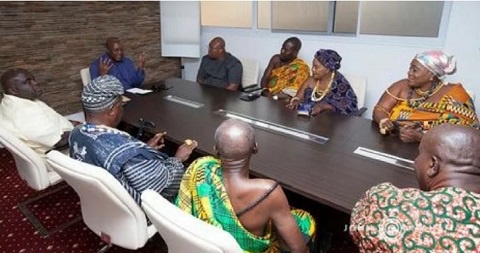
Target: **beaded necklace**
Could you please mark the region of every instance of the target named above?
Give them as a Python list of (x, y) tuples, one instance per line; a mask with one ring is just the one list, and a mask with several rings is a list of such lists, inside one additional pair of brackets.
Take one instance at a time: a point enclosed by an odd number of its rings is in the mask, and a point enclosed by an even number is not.
[(317, 102), (322, 100), (328, 93), (330, 91), (331, 87), (335, 74), (335, 72), (332, 72), (329, 84), (328, 85), (324, 90), (319, 90), (320, 79), (319, 81), (318, 79), (311, 95), (311, 99), (313, 102)]
[[(417, 88), (413, 89), (413, 88), (410, 89), (407, 97), (408, 105), (411, 107), (415, 108), (428, 99), (429, 97), (437, 92), (443, 87), (444, 83), (440, 81), (436, 81), (427, 91), (424, 92)], [(423, 96), (421, 97), (416, 99), (412, 99), (414, 89), (418, 95)]]

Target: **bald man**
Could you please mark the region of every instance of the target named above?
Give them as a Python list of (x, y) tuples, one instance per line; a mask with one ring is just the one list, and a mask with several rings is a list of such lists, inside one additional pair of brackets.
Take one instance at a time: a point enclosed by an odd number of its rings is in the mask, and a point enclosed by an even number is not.
[(59, 148), (67, 145), (68, 137), (69, 133), (74, 127), (72, 123), (77, 124), (80, 122), (71, 122), (57, 112), (39, 99), (43, 93), (42, 89), (32, 73), (25, 69), (19, 68), (14, 68), (6, 71), (2, 76), (0, 80), (4, 93), (0, 106), (0, 124), (19, 139), (24, 142), (37, 153), (43, 157), (45, 152), (53, 148)]
[(121, 81), (125, 91), (131, 88), (140, 87), (145, 78), (145, 53), (143, 52), (139, 55), (138, 62), (138, 67), (136, 67), (132, 60), (124, 56), (124, 48), (119, 38), (115, 37), (108, 37), (105, 43), (106, 52), (97, 59), (92, 62), (89, 69), (92, 81), (99, 76), (103, 76), (108, 74), (114, 76)]
[(197, 83), (204, 85), (208, 85), (235, 91), (241, 88), (243, 69), (242, 63), (235, 57), (225, 50), (225, 41), (220, 37), (216, 37), (209, 42), (208, 55), (203, 56), (197, 75)]
[(351, 216), (350, 234), (362, 253), (363, 252), (477, 252), (480, 247), (480, 134), (478, 130), (467, 126), (443, 124), (428, 131), (422, 139), (419, 148), (419, 154), (415, 161), (415, 169), (420, 189), (399, 189), (389, 183), (384, 183), (371, 188), (355, 206)]
[[(205, 157), (198, 159), (190, 165), (182, 181), (176, 203), (183, 210), (192, 214), (205, 221), (222, 228), (231, 234), (246, 252), (264, 252), (279, 248), (279, 242), (274, 239), (279, 236), (290, 252), (307, 252), (307, 244), (313, 236), (315, 229), (315, 222), (309, 214), (301, 210), (291, 210), (283, 190), (275, 181), (268, 179), (249, 179), (250, 158), (257, 152), (253, 127), (245, 123), (234, 119), (230, 119), (223, 122), (215, 132), (215, 145), (214, 149), (218, 158), (210, 157)], [(272, 234), (276, 231), (276, 236)]]
[(280, 54), (276, 54), (271, 58), (267, 67), (265, 70), (261, 80), (261, 86), (268, 89), (263, 93), (268, 96), (276, 96), (281, 99), (294, 96), (303, 83), (307, 80), (310, 75), (310, 70), (307, 64), (301, 59), (297, 57), (302, 45), (300, 39), (296, 37), (291, 37), (285, 40), (280, 51)]

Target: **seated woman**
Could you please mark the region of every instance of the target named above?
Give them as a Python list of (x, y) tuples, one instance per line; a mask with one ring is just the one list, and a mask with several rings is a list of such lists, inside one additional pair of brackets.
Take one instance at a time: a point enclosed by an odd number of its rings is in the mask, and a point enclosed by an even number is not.
[(223, 122), (217, 129), (215, 133), (215, 144), (214, 149), (218, 158), (209, 156), (197, 159), (188, 168), (182, 180), (176, 203), (179, 208), (201, 219), (230, 233), (245, 252), (279, 252), (280, 249), (289, 251), (306, 253), (308, 249), (306, 245), (313, 246), (312, 242), (315, 231), (315, 222), (312, 216), (306, 212), (298, 209), (291, 210), (286, 197), (278, 182), (269, 179), (249, 178), (250, 157), (257, 152), (257, 148), (253, 128), (247, 123), (234, 119), (230, 119)]
[(342, 74), (338, 71), (342, 57), (336, 51), (328, 49), (321, 49), (315, 53), (312, 69), (312, 76), (307, 79), (302, 85), (295, 96), (292, 98), (287, 106), (290, 109), (298, 109), (300, 114), (313, 116), (323, 111), (330, 111), (344, 115), (354, 115), (358, 112), (357, 101), (357, 97), (350, 84)]
[(450, 84), (442, 81), (446, 75), (454, 74), (456, 67), (456, 62), (454, 57), (450, 56), (439, 50), (435, 50), (426, 52), (416, 55), (410, 64), (407, 79), (403, 79), (392, 84), (384, 93), (379, 100), (373, 111), (373, 120), (379, 124), (380, 132), (384, 134), (394, 131), (399, 133), (400, 139), (405, 142), (419, 142), (422, 138), (424, 132), (440, 124), (445, 123), (467, 125), (478, 128), (478, 120), (472, 100), (461, 84)]

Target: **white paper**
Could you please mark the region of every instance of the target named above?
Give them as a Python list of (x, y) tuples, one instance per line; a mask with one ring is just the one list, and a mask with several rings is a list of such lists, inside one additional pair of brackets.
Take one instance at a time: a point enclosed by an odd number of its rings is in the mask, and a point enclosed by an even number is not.
[(136, 88), (132, 88), (125, 91), (135, 94), (146, 94), (152, 92), (152, 90), (144, 89)]

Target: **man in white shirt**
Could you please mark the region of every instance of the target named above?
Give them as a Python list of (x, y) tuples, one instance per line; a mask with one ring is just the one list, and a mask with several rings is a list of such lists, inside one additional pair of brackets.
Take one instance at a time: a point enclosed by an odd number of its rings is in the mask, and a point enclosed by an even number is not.
[(61, 147), (67, 144), (69, 132), (73, 129), (74, 125), (43, 102), (37, 99), (44, 93), (36, 81), (33, 75), (26, 69), (15, 68), (6, 71), (2, 76), (0, 80), (4, 93), (3, 99), (0, 104), (0, 125), (8, 130), (18, 138), (24, 142), (42, 157), (48, 149)]

